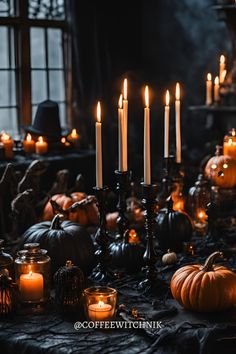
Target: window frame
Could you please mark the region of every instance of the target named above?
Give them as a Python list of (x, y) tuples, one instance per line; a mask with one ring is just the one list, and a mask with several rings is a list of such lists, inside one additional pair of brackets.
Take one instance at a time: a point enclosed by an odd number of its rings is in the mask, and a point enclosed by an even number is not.
[[(49, 28), (62, 29), (63, 47), (63, 65), (65, 88), (66, 116), (66, 122), (68, 126), (72, 126), (72, 68), (71, 45), (71, 35), (69, 28), (68, 19), (63, 20), (45, 19), (32, 19), (28, 17), (28, 0), (15, 0), (15, 16), (4, 17), (0, 16), (0, 26), (12, 27), (14, 31), (15, 57), (15, 75), (17, 122), (19, 132), (21, 126), (31, 125), (33, 119), (32, 114), (31, 79), (31, 61), (30, 38), (30, 29), (33, 27), (40, 27), (45, 29)], [(66, 0), (65, 2), (65, 13), (67, 13)]]

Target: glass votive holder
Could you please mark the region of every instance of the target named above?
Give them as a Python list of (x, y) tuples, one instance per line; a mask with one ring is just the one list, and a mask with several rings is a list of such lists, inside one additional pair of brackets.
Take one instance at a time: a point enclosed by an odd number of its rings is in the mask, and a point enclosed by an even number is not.
[(91, 287), (84, 290), (84, 300), (85, 312), (88, 320), (93, 321), (108, 321), (113, 319), (116, 311), (117, 293), (115, 289), (107, 287), (99, 286)]
[(20, 302), (23, 304), (30, 305), (34, 307), (39, 307), (44, 304), (49, 300), (50, 296), (50, 280), (51, 276), (50, 271), (50, 258), (47, 254), (47, 250), (41, 249), (38, 243), (29, 243), (24, 245), (24, 250), (20, 250), (18, 253), (18, 257), (15, 260), (15, 275), (16, 281), (18, 285), (20, 294)]

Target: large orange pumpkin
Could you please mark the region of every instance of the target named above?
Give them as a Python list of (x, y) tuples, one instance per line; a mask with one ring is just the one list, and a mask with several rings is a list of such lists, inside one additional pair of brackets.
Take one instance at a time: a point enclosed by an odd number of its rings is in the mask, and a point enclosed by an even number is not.
[(216, 150), (216, 155), (211, 158), (210, 159), (207, 163), (206, 167), (205, 168), (205, 174), (208, 179), (209, 179), (216, 185), (223, 188), (231, 188), (235, 186), (236, 184), (236, 160), (229, 156), (225, 155), (220, 155), (220, 150), (218, 146)]
[[(98, 211), (95, 203), (90, 203), (92, 204), (87, 204), (73, 212), (70, 212), (68, 216), (68, 220), (76, 222), (83, 226), (94, 225), (98, 225)], [(55, 201), (61, 208), (65, 210), (71, 207), (74, 203), (83, 200), (88, 196), (84, 193), (80, 192), (74, 192), (69, 195), (63, 194), (57, 194), (52, 197), (51, 200)], [(48, 221), (52, 220), (55, 215), (50, 201), (49, 200), (45, 207), (43, 215), (43, 220)]]
[(236, 304), (236, 274), (230, 270), (220, 265), (214, 265), (214, 260), (222, 255), (220, 252), (215, 252), (209, 256), (203, 266), (199, 264), (193, 264), (182, 267), (175, 272), (171, 280), (171, 284), (170, 284), (172, 295), (184, 308), (200, 312), (209, 312), (225, 310)]

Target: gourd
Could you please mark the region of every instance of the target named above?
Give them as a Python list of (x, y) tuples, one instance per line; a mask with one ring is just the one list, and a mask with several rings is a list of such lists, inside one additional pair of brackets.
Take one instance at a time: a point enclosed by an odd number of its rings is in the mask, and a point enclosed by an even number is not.
[(24, 234), (22, 240), (23, 244), (28, 243), (39, 243), (41, 248), (46, 249), (51, 258), (53, 274), (58, 268), (64, 265), (69, 258), (72, 262), (72, 263), (80, 267), (84, 273), (89, 273), (95, 265), (95, 255), (94, 257), (95, 248), (91, 237), (85, 228), (72, 221), (61, 221), (61, 217), (58, 213), (53, 219), (52, 222), (45, 221), (45, 222), (38, 223), (30, 227)]
[(162, 264), (165, 265), (169, 265), (173, 264), (177, 262), (177, 256), (175, 252), (170, 251), (170, 249), (168, 249), (167, 253), (162, 256)]
[(222, 256), (221, 252), (214, 252), (208, 257), (203, 266), (199, 264), (193, 264), (182, 267), (175, 272), (171, 280), (170, 288), (173, 296), (184, 308), (195, 311), (202, 312), (206, 312), (221, 311), (231, 307), (236, 303), (236, 274), (229, 269), (220, 265), (215, 265), (214, 263), (216, 259)]

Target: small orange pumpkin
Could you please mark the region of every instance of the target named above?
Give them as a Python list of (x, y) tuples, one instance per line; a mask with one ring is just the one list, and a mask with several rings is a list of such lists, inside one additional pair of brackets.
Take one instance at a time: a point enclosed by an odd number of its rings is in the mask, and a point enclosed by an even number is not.
[[(91, 203), (79, 208), (75, 212), (70, 212), (68, 216), (68, 220), (76, 222), (83, 226), (94, 225), (98, 225), (98, 211), (95, 203)], [(69, 208), (76, 202), (78, 202), (86, 198), (88, 196), (84, 193), (80, 192), (74, 192), (69, 195), (63, 194), (57, 194), (52, 196), (51, 200), (55, 201), (61, 208), (65, 210)], [(45, 207), (43, 215), (43, 220), (48, 221), (52, 220), (55, 215), (50, 201), (49, 200)]]
[(206, 312), (221, 311), (231, 307), (236, 303), (236, 274), (232, 271), (220, 265), (214, 265), (214, 261), (218, 258), (222, 256), (222, 252), (215, 252), (209, 256), (203, 266), (199, 264), (193, 264), (182, 267), (175, 272), (171, 280), (170, 288), (173, 296), (184, 308), (200, 312)]
[(205, 170), (205, 174), (208, 179), (209, 179), (216, 185), (223, 188), (231, 188), (235, 186), (236, 184), (236, 160), (229, 156), (223, 155), (220, 154), (220, 148), (221, 147), (217, 146), (215, 156), (209, 159), (209, 160), (206, 165)]

